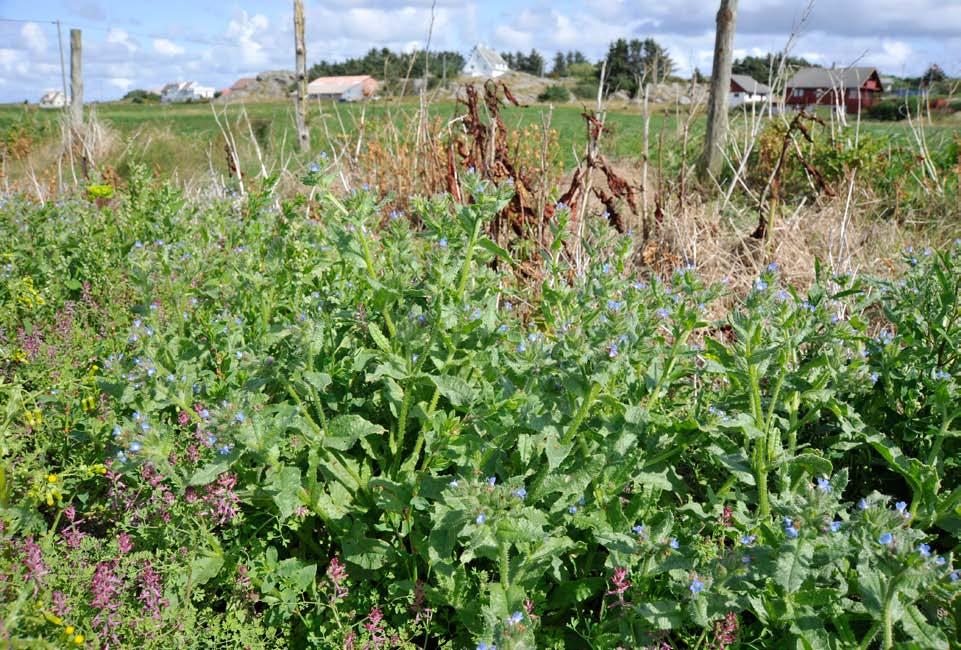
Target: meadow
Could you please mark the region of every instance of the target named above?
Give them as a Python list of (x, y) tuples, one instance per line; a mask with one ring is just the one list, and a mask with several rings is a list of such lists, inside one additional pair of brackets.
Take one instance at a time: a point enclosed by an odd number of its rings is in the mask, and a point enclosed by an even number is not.
[[(463, 143), (398, 144), (384, 121), (327, 141), (316, 123), (312, 152), (279, 156), (291, 118), (279, 105), (249, 105), (249, 147), (262, 137), (273, 153), (267, 170), (244, 148), (244, 175), (218, 168), (204, 189), (182, 182), (193, 149), (221, 133), (206, 107), (97, 107), (99, 126), (143, 144), (147, 131), (173, 133), (171, 159), (92, 159), (76, 183), (49, 194), (26, 183), (0, 197), (0, 639), (10, 647), (171, 648), (676, 648), (947, 649), (961, 644), (961, 481), (958, 417), (961, 336), (956, 137), (933, 130), (929, 157), (917, 159), (910, 132), (814, 126), (787, 158), (792, 131), (785, 120), (763, 125), (749, 147), (731, 142), (731, 167), (710, 192), (687, 176), (699, 136), (663, 109), (652, 119), (650, 184), (617, 180), (635, 166), (643, 126), (637, 114), (610, 112), (610, 138), (592, 141), (577, 108), (555, 109), (552, 135), (531, 109), (504, 109), (504, 140), (464, 118)], [(19, 163), (37, 168), (55, 137), (53, 116), (48, 125)], [(431, 108), (445, 124), (454, 107)], [(6, 107), (0, 127), (21, 119)], [(428, 162), (450, 173), (433, 180)], [(330, 106), (355, 118), (358, 107)]]

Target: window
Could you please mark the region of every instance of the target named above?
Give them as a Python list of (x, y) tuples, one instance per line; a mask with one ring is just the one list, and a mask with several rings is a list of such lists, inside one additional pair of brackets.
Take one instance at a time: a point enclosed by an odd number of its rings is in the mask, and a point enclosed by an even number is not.
[(799, 88), (794, 88), (792, 94), (793, 97), (802, 97), (804, 93), (803, 89)]

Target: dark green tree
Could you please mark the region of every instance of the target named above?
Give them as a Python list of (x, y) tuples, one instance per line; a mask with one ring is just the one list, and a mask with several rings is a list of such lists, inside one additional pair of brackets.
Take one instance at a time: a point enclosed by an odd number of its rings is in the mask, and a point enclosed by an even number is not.
[(566, 76), (567, 72), (567, 59), (563, 52), (557, 52), (554, 57), (551, 74), (555, 78)]
[[(769, 53), (763, 56), (746, 56), (740, 59), (736, 59), (732, 65), (732, 74), (748, 75), (760, 83), (767, 83), (775, 73), (776, 74), (781, 62), (781, 55)], [(804, 67), (812, 67), (811, 63), (802, 58), (788, 56), (784, 61), (785, 70), (788, 77), (792, 76), (795, 71)]]

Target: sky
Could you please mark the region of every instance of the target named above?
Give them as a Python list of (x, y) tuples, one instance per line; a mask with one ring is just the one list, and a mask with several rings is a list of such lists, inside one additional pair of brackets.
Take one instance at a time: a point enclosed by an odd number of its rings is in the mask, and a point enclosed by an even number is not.
[[(156, 88), (170, 81), (191, 80), (220, 89), (263, 70), (293, 69), (292, 0), (0, 0), (0, 102), (37, 101), (44, 92), (62, 87), (56, 19), (62, 22), (65, 56), (69, 75), (69, 27), (83, 31), (85, 99), (112, 100), (135, 88)], [(667, 47), (682, 77), (697, 69), (710, 72), (717, 0), (437, 0), (432, 11), (432, 0), (305, 0), (308, 62), (343, 59), (379, 46), (406, 51), (425, 48), (430, 30), (430, 49), (458, 50), (466, 55), (476, 42), (504, 51), (537, 49), (550, 58), (556, 51), (579, 49), (594, 61), (602, 57), (612, 39), (653, 37)], [(950, 74), (961, 75), (961, 0), (815, 0), (805, 22), (800, 21), (810, 0), (740, 0), (734, 51), (737, 56), (783, 50), (791, 42), (791, 53), (822, 65), (874, 65), (884, 74), (915, 77), (936, 62)]]

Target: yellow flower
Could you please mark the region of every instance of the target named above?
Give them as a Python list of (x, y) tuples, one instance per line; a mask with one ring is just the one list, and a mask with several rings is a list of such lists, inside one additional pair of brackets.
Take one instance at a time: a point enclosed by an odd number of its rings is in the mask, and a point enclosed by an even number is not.
[(47, 482), (53, 484), (51, 483), (56, 483), (58, 480), (58, 476), (55, 474), (49, 474), (47, 477)]
[(85, 640), (83, 635), (82, 634), (78, 634), (73, 638), (73, 642), (78, 645), (79, 645), (83, 644), (84, 640)]
[(67, 635), (72, 635), (75, 631), (75, 627), (71, 625), (65, 628), (65, 631)]

